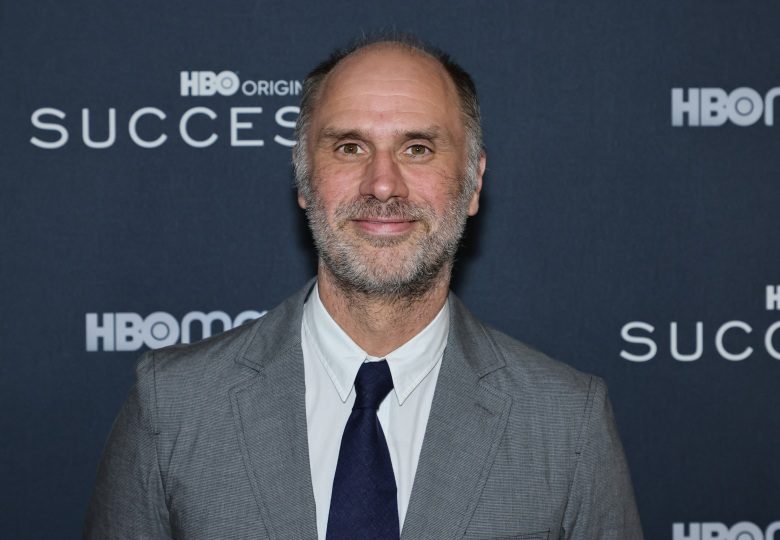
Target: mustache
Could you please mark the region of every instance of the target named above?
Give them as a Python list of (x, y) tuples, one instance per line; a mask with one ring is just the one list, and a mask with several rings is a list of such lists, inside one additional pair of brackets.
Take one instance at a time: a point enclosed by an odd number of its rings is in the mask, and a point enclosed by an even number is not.
[(395, 199), (388, 202), (382, 202), (375, 198), (365, 198), (341, 205), (335, 212), (338, 218), (350, 220), (353, 219), (395, 219), (406, 221), (410, 221), (429, 220), (435, 217), (433, 212), (430, 208), (414, 205), (406, 201)]

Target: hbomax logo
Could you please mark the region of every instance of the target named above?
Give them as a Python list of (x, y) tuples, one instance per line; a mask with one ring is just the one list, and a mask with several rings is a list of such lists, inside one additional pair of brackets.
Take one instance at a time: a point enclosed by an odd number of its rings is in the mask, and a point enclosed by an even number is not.
[(776, 534), (780, 529), (780, 521), (772, 522), (764, 531), (755, 523), (745, 521), (734, 524), (731, 528), (720, 522), (684, 523), (673, 523), (673, 540), (779, 540), (780, 536), (776, 539)]
[(694, 126), (711, 127), (722, 126), (728, 121), (738, 126), (750, 126), (756, 123), (763, 117), (763, 123), (768, 126), (774, 126), (774, 99), (780, 95), (780, 87), (775, 87), (771, 89), (763, 96), (756, 90), (746, 87), (737, 88), (730, 93), (721, 88), (707, 87), (704, 88), (672, 88), (671, 93), (671, 122), (673, 127)]
[[(91, 352), (100, 351), (136, 351), (145, 346), (154, 349), (179, 343), (190, 343), (192, 339), (192, 324), (197, 323), (200, 328), (200, 339), (204, 339), (216, 332), (226, 331), (263, 316), (267, 311), (246, 310), (231, 318), (225, 311), (214, 311), (207, 313), (200, 311), (193, 311), (185, 314), (180, 321), (170, 313), (159, 311), (144, 317), (137, 313), (128, 312), (104, 313), (86, 313), (86, 350)], [(215, 322), (220, 325), (215, 328)]]

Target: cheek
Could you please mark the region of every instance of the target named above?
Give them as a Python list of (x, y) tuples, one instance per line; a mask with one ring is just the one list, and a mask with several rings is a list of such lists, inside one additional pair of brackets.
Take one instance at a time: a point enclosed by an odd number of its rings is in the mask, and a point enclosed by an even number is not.
[(458, 197), (460, 190), (460, 181), (454, 175), (436, 174), (419, 179), (415, 193), (418, 198), (425, 201), (439, 212), (444, 208), (448, 207), (451, 202)]
[(332, 166), (326, 166), (313, 171), (312, 178), (312, 187), (323, 205), (330, 208), (343, 202), (353, 200), (359, 192), (359, 176), (353, 171), (344, 170), (344, 167)]
[(362, 169), (354, 164), (347, 164), (329, 163), (319, 166), (313, 167), (312, 176), (316, 184), (316, 189), (324, 191), (334, 191), (356, 189), (359, 184), (362, 177)]

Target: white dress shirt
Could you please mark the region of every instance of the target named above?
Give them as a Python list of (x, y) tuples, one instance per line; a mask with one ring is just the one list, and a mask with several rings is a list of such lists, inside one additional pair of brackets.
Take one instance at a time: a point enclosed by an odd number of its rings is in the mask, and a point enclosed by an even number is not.
[[(316, 285), (305, 304), (301, 331), (305, 373), (305, 397), (310, 466), (316, 509), (318, 538), (325, 539), (333, 482), (343, 432), (351, 412), (355, 397), (354, 381), (361, 364), (367, 361), (378, 361), (384, 359), (370, 356), (347, 335), (329, 314), (320, 299)], [(397, 488), (397, 500), (400, 528), (404, 522), (436, 383), (449, 330), (448, 302), (422, 331), (400, 347), (386, 356), (395, 388), (380, 405), (377, 414), (387, 441)]]

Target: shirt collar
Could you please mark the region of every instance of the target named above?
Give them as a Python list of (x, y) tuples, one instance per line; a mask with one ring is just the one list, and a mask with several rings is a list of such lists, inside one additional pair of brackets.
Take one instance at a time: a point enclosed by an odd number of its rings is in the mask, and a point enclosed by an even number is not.
[(445, 302), (442, 308), (430, 323), (420, 332), (397, 349), (382, 358), (372, 357), (359, 347), (334, 320), (323, 305), (319, 296), (318, 288), (316, 284), (304, 307), (303, 328), (314, 350), (343, 402), (346, 402), (361, 364), (365, 361), (373, 361), (387, 359), (393, 380), (395, 394), (400, 406), (441, 359), (446, 345), (449, 329), (449, 300)]

